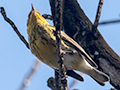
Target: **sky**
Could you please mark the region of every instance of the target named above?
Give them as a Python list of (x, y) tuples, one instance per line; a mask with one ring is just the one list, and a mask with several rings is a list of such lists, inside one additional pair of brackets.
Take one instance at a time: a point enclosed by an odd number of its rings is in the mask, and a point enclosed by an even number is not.
[[(18, 90), (29, 72), (31, 70), (32, 66), (37, 58), (30, 52), (23, 43), (18, 37), (9, 24), (5, 21), (4, 20), (1, 14), (0, 15), (0, 90)], [(0, 7), (4, 7), (6, 11), (7, 15), (15, 24), (18, 28), (20, 32), (25, 38), (28, 42), (27, 27), (27, 23), (28, 15), (31, 9), (31, 3), (33, 4), (35, 9), (37, 9), (40, 13), (41, 14), (51, 14), (50, 6), (49, 4), (49, 0), (0, 0)], [(30, 85), (24, 90), (51, 90), (47, 85), (47, 81), (49, 78), (54, 76), (54, 70), (48, 66), (41, 62), (40, 61), (40, 65), (38, 69), (31, 80), (31, 81)], [(119, 49), (120, 43), (120, 22), (115, 24), (102, 25), (98, 27), (98, 28), (100, 32), (103, 36), (106, 41), (115, 52), (120, 56), (120, 47)], [(120, 19), (120, 12), (119, 8), (120, 0), (104, 0), (104, 2), (100, 19), (100, 22), (105, 21), (113, 20), (117, 20)], [(83, 75), (85, 81), (83, 82), (77, 81), (77, 82), (73, 87), (72, 89), (85, 90), (108, 90), (113, 87), (108, 83), (105, 84), (107, 85), (103, 87), (99, 85), (92, 79), (88, 76), (84, 74)], [(96, 13), (97, 7), (99, 0), (78, 0), (79, 3), (85, 13), (92, 22), (93, 23), (94, 22)], [(68, 80), (68, 86), (74, 79), (70, 77), (66, 79)], [(47, 20), (50, 24), (51, 26), (53, 21)]]

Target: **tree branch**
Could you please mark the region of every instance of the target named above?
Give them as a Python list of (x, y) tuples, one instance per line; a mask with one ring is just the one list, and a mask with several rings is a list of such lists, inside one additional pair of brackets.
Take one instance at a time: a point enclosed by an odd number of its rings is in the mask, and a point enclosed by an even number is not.
[(29, 49), (29, 45), (27, 41), (25, 40), (24, 36), (21, 35), (16, 26), (13, 22), (13, 21), (8, 18), (5, 11), (3, 7), (0, 7), (1, 11), (0, 11), (5, 21), (8, 22), (16, 33), (24, 44), (25, 44), (28, 49)]
[(39, 60), (35, 60), (37, 61), (35, 62), (32, 68), (25, 79), (21, 86), (19, 90), (24, 90), (30, 83), (32, 77), (37, 69), (39, 65)]
[[(95, 18), (94, 26), (96, 27), (96, 30), (99, 23), (100, 15), (101, 15), (102, 4), (103, 5), (103, 0), (99, 0), (99, 5), (98, 5), (98, 9), (97, 9), (96, 18)], [(96, 25), (96, 26), (95, 26)]]
[[(62, 26), (63, 20), (62, 22), (63, 10), (62, 11), (63, 7), (64, 0), (55, 0), (55, 4), (54, 2), (55, 8), (55, 13), (54, 24), (56, 28), (56, 34), (55, 32), (57, 44), (56, 47), (57, 45), (57, 51), (59, 59), (58, 60), (59, 71), (60, 79), (59, 77), (60, 85), (61, 89), (59, 90), (67, 90), (67, 81), (65, 76), (66, 74), (66, 72), (64, 64), (64, 60), (61, 46), (61, 34)], [(56, 86), (58, 86), (57, 83)], [(59, 89), (57, 88), (56, 88), (57, 90)]]
[(120, 23), (120, 20), (114, 20), (110, 21), (101, 22), (97, 25), (101, 25), (110, 24)]

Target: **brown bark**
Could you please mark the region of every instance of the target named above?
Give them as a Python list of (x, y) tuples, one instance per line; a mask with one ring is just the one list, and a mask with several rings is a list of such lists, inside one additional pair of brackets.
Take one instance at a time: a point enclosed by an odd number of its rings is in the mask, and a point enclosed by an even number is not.
[[(60, 33), (62, 29), (63, 18), (62, 20), (63, 16), (63, 11), (64, 3), (63, 5), (64, 1), (63, 3), (64, 0), (54, 0), (55, 12), (54, 25), (56, 29), (55, 35), (56, 37), (56, 47), (57, 45), (56, 49), (58, 56), (58, 60), (59, 74), (58, 75), (57, 72), (55, 72), (56, 87), (56, 90), (68, 90), (67, 87), (66, 72), (65, 66), (64, 65), (64, 61), (63, 54), (61, 46), (61, 33)], [(58, 83), (57, 83), (59, 80), (60, 82), (58, 87)], [(57, 80), (58, 76), (59, 75), (60, 76), (58, 80), (58, 81)], [(57, 78), (56, 77), (57, 75)]]
[[(91, 22), (85, 14), (78, 3), (77, 0), (63, 0), (65, 1), (64, 5), (63, 14), (63, 26), (66, 33), (80, 44), (85, 50), (93, 59), (97, 64), (99, 68), (97, 68), (110, 76), (110, 84), (114, 86), (116, 89), (120, 90), (120, 57), (111, 49), (102, 36), (99, 32), (100, 31), (96, 30)], [(53, 17), (54, 18), (55, 18), (54, 5), (54, 3), (51, 3), (55, 0), (50, 0), (51, 4), (51, 9)]]

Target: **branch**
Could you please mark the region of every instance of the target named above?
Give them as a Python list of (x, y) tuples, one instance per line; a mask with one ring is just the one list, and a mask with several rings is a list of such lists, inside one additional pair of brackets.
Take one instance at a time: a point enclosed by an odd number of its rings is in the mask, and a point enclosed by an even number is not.
[(22, 35), (21, 35), (16, 26), (13, 22), (13, 21), (10, 20), (7, 16), (5, 11), (3, 7), (0, 7), (1, 11), (0, 11), (5, 21), (9, 23), (13, 29), (22, 41), (26, 46), (29, 50), (29, 44), (28, 43)]
[(70, 84), (69, 86), (69, 90), (71, 90), (71, 89), (77, 82), (77, 80), (73, 80)]
[(97, 25), (95, 26), (97, 30), (97, 26), (98, 26), (101, 13), (102, 6), (103, 4), (103, 0), (99, 0), (99, 3), (96, 15), (96, 19), (95, 20), (94, 25)]
[[(89, 55), (93, 57), (93, 60), (97, 63), (98, 67), (98, 69), (102, 71), (110, 76), (110, 81), (111, 85), (113, 85), (116, 89), (120, 90), (120, 58), (110, 47), (103, 38), (99, 31), (92, 28), (93, 25), (89, 19), (85, 14), (84, 12), (79, 5), (77, 1), (78, 0), (65, 0), (64, 4), (63, 17), (63, 26), (65, 31), (68, 35), (79, 43)], [(54, 7), (51, 3), (51, 7), (53, 18), (55, 18), (54, 11)], [(52, 4), (53, 1), (54, 0), (50, 0)], [(94, 32), (95, 31), (97, 32)]]
[[(55, 5), (54, 3), (55, 7), (55, 15), (54, 24), (56, 28), (56, 34), (55, 32), (57, 44), (56, 47), (57, 45), (57, 51), (59, 59), (58, 60), (59, 71), (60, 79), (59, 77), (60, 85), (61, 89), (59, 90), (67, 90), (67, 81), (65, 76), (66, 74), (66, 72), (64, 64), (64, 60), (61, 46), (61, 33), (63, 20), (62, 19), (63, 13), (62, 8), (63, 10), (63, 6), (64, 0), (55, 0)], [(59, 89), (57, 88), (56, 88), (57, 90)], [(57, 84), (56, 86), (58, 86)], [(56, 73), (57, 75), (57, 72)]]
[(19, 90), (24, 90), (30, 83), (31, 79), (33, 76), (35, 72), (38, 68), (39, 64), (39, 60), (36, 60), (36, 61), (33, 66), (29, 73), (28, 74), (26, 78), (21, 86)]
[(120, 23), (120, 20), (114, 20), (110, 21), (100, 22), (99, 25), (111, 24)]

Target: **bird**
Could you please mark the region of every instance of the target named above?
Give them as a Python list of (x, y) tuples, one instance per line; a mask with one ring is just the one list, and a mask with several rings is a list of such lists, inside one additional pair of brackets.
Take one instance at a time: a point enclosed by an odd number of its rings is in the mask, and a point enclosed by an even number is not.
[[(27, 25), (27, 29), (29, 45), (31, 51), (38, 59), (52, 68), (58, 70), (58, 65), (56, 49), (56, 42), (55, 31), (55, 27), (50, 25), (49, 24), (36, 9), (35, 10), (32, 4), (32, 9), (29, 14), (28, 17)], [(110, 80), (108, 75), (97, 69), (98, 66), (97, 65), (92, 59), (79, 44), (65, 33), (62, 30), (61, 32), (61, 47), (63, 52), (64, 64), (67, 71), (69, 71), (68, 73), (68, 75), (73, 76), (69, 72), (75, 73), (72, 71), (79, 71), (90, 76), (92, 78), (99, 84), (102, 86), (104, 86), (106, 82)], [(77, 74), (79, 78), (80, 77), (82, 81), (83, 80), (82, 77)], [(77, 78), (76, 75), (75, 77)]]

